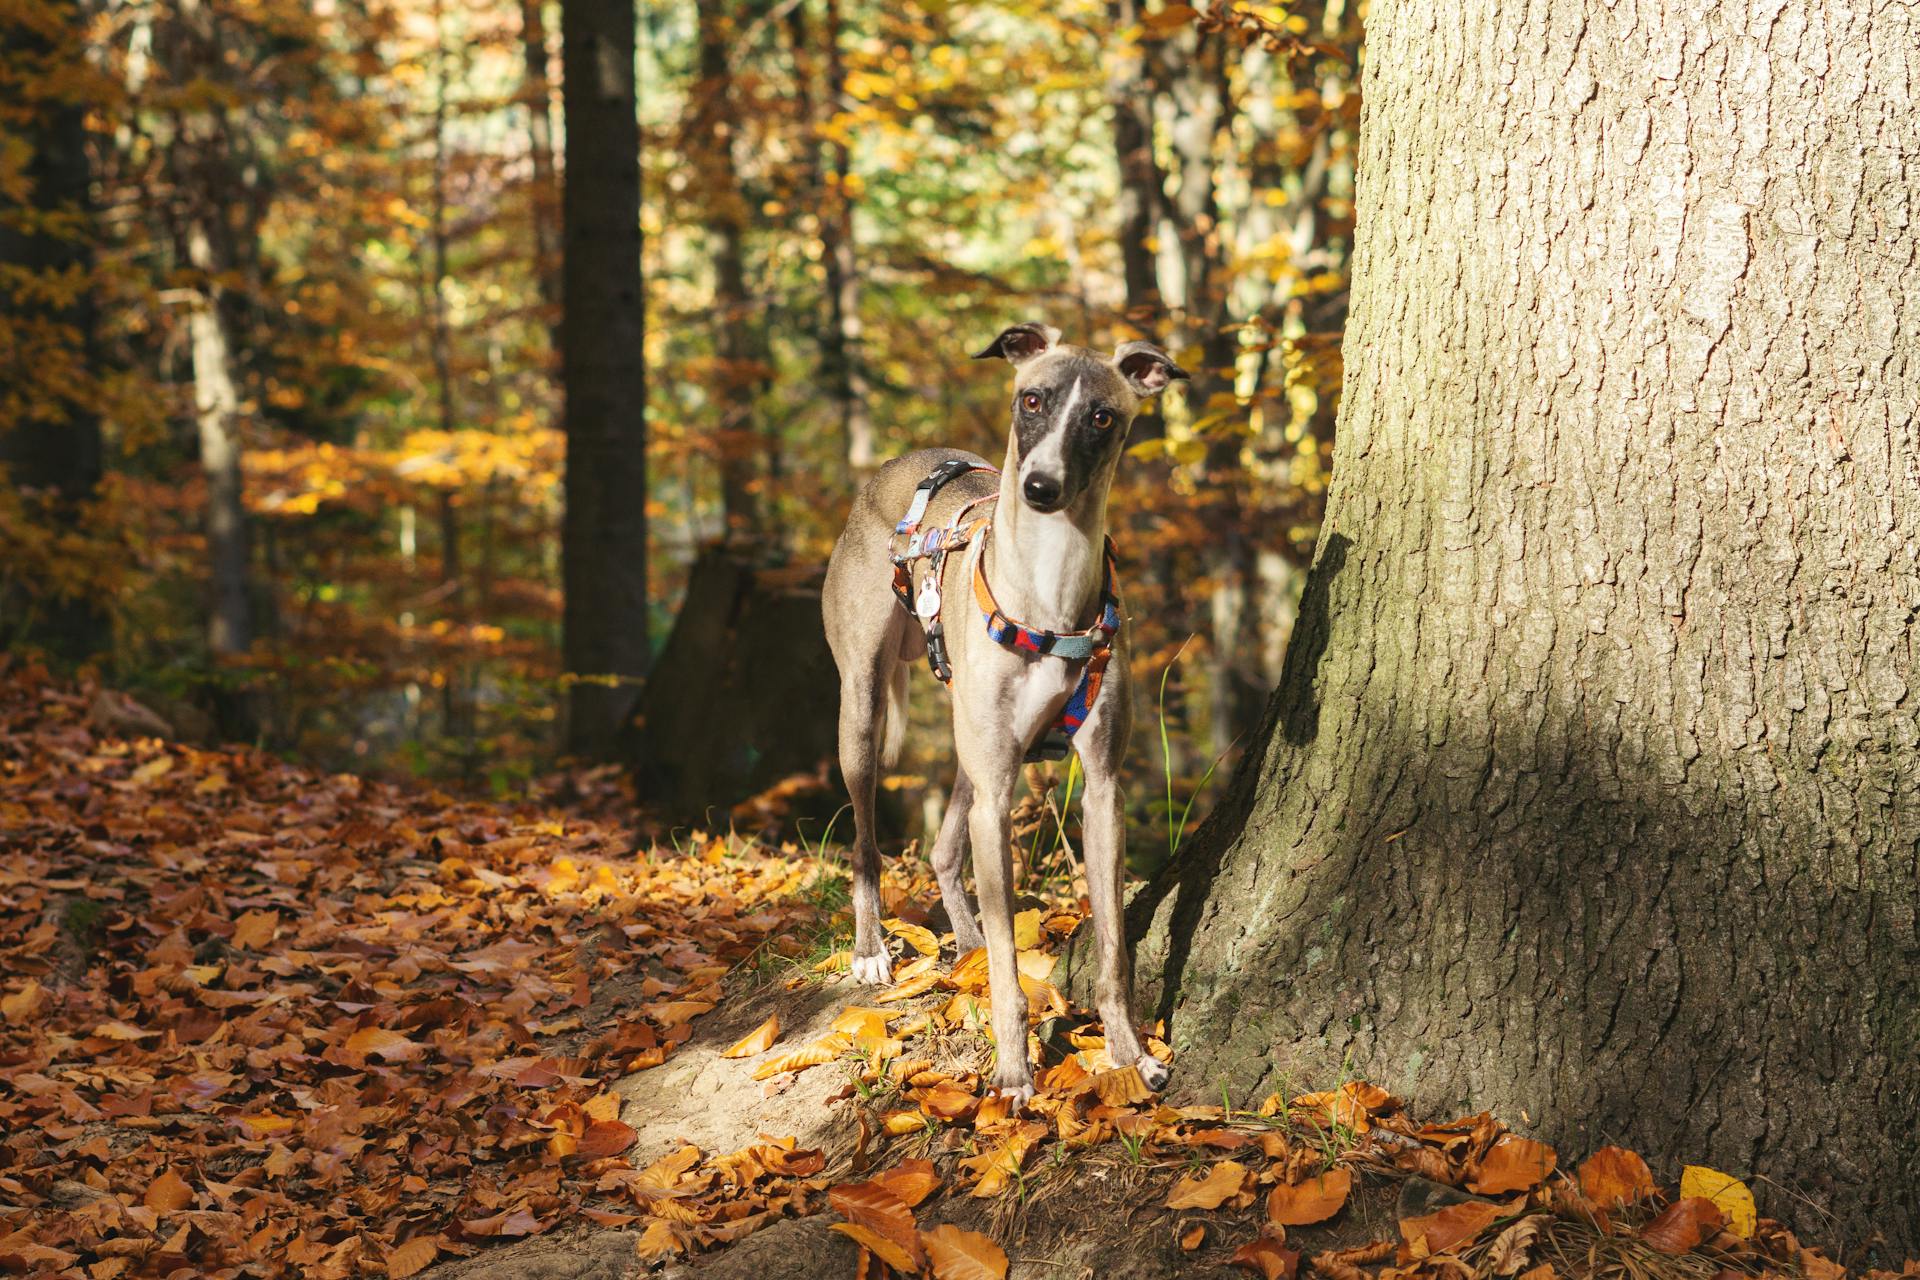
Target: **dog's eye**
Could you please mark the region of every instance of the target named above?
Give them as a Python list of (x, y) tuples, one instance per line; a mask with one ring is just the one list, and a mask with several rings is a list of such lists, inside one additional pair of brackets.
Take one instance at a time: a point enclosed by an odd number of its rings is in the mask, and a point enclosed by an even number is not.
[(1108, 409), (1102, 408), (1095, 411), (1092, 416), (1092, 420), (1095, 426), (1103, 431), (1111, 427), (1114, 421), (1114, 414)]
[(1021, 405), (1030, 412), (1038, 412), (1041, 407), (1041, 398), (1036, 392), (1027, 392), (1021, 398)]

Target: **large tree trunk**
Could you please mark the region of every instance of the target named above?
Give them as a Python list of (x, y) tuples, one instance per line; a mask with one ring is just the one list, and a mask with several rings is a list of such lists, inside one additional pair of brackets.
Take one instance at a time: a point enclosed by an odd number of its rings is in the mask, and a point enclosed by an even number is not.
[[(0, 41), (11, 62), (7, 105), (23, 112), (15, 133), (30, 151), (21, 172), (28, 185), (24, 207), (0, 194), (0, 267), (16, 271), (14, 288), (0, 288), (0, 352), (4, 352), (8, 396), (0, 397), (0, 468), (6, 483), (33, 494), (38, 515), (57, 525), (79, 518), (82, 504), (93, 497), (103, 472), (103, 449), (99, 414), (84, 392), (93, 373), (96, 309), (90, 285), (74, 289), (66, 301), (47, 283), (87, 279), (92, 267), (86, 104), (72, 93), (81, 49), (82, 13), (77, 2), (56, 0), (43, 15), (0, 16)], [(0, 598), (0, 637), (41, 644), (68, 658), (81, 659), (107, 646), (112, 636), (100, 601), (50, 592), (30, 602)], [(77, 222), (63, 231), (47, 229), (63, 217)]]
[(567, 736), (569, 748), (591, 754), (608, 753), (635, 699), (634, 679), (645, 673), (648, 655), (644, 327), (641, 261), (639, 138), (635, 94), (635, 12), (631, 0), (563, 0), (562, 23), (566, 167), (563, 200), (563, 271), (562, 372), (566, 395), (566, 509), (563, 522), (563, 658), (570, 676)]
[(1715, 2), (1687, 15), (1580, 0), (1513, 6), (1397, 0), (1370, 9), (1353, 305), (1333, 492), (1281, 687), (1227, 800), (1173, 868), (1133, 903), (1141, 976), (1172, 1020), (1177, 1076), (1193, 1094), (1247, 1096), (1354, 1068), (1437, 1114), (1457, 1105), (1530, 1120), (1571, 1159), (1610, 1140), (1637, 1145), (1670, 1177), (1684, 1158), (1756, 1178), (1764, 1211), (1863, 1242), (1883, 1230), (1896, 1257), (1920, 1244), (1920, 886), (1920, 735), (1911, 629), (1920, 601), (1920, 329), (1910, 177), (1920, 159), (1909, 92), (1920, 77), (1920, 41), (1907, 10), (1834, 1), (1764, 10)]

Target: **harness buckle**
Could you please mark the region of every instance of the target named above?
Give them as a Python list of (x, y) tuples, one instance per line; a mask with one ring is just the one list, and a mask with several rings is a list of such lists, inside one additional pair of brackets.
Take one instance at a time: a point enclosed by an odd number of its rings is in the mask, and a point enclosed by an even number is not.
[(944, 684), (951, 683), (952, 672), (945, 645), (943, 628), (937, 618), (928, 625), (926, 638), (928, 663), (932, 674)]
[(1033, 763), (1063, 760), (1071, 751), (1071, 738), (1065, 730), (1056, 726), (1051, 728), (1029, 749), (1024, 758), (1025, 763)]

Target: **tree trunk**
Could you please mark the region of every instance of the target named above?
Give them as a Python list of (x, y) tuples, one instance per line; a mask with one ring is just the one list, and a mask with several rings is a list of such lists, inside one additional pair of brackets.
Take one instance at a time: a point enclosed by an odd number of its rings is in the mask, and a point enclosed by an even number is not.
[[(69, 87), (82, 58), (80, 5), (57, 0), (43, 19), (0, 18), (0, 44), (7, 48), (15, 74), (7, 105), (24, 110), (15, 134), (31, 149), (22, 173), (29, 185), (24, 209), (0, 193), (0, 266), (24, 273), (20, 287), (0, 291), (0, 341), (13, 365), (4, 379), (12, 395), (0, 398), (0, 466), (6, 484), (35, 494), (36, 515), (57, 526), (80, 518), (81, 505), (93, 497), (104, 470), (100, 417), (87, 395), (73, 392), (89, 385), (94, 370), (96, 307), (90, 285), (75, 290), (69, 302), (24, 284), (88, 277), (92, 271), (91, 208), (85, 103)], [(41, 591), (31, 603), (3, 599), (6, 641), (43, 644), (64, 657), (79, 660), (107, 647), (111, 639), (107, 616), (97, 600)], [(65, 233), (32, 224), (46, 213), (80, 220)], [(14, 214), (29, 214), (23, 226)]]
[(697, 6), (700, 74), (687, 142), (702, 170), (700, 185), (706, 205), (706, 231), (714, 267), (715, 365), (710, 392), (719, 414), (713, 440), (719, 475), (725, 528), (729, 536), (752, 536), (762, 524), (753, 480), (755, 452), (754, 409), (765, 382), (765, 363), (754, 335), (753, 304), (746, 285), (744, 240), (748, 214), (734, 153), (737, 107), (730, 58), (737, 32), (733, 5), (708, 3)]
[[(832, 178), (819, 211), (829, 315), (822, 342), (829, 391), (839, 404), (848, 464), (857, 481), (879, 463), (863, 353), (859, 273), (855, 246), (850, 151), (843, 133), (836, 133), (827, 142)], [(830, 114), (846, 110), (845, 70), (840, 49), (842, 22), (839, 0), (826, 0), (824, 26), (821, 36), (826, 65), (826, 107)]]
[(200, 296), (189, 315), (188, 326), (199, 458), (207, 487), (205, 522), (212, 600), (207, 622), (208, 647), (218, 656), (245, 654), (253, 641), (248, 530), (243, 497), (243, 474), (238, 395), (234, 379), (234, 354), (222, 287), (217, 283), (224, 261), (215, 246), (225, 230), (217, 225), (218, 206), (204, 190), (193, 197), (202, 203), (187, 225), (186, 261), (202, 278)]
[[(1154, 151), (1153, 126), (1155, 93), (1138, 34), (1119, 45), (1110, 61), (1107, 85), (1109, 104), (1114, 113), (1114, 138), (1119, 177), (1117, 233), (1122, 256), (1127, 321), (1137, 335), (1160, 342), (1164, 308), (1159, 284), (1154, 240), (1164, 197), (1164, 179)], [(1131, 31), (1141, 24), (1141, 0), (1109, 0), (1109, 17), (1116, 31)]]
[[(532, 174), (530, 206), (536, 279), (551, 322), (557, 326), (561, 289), (559, 274), (560, 250), (554, 220), (556, 194), (550, 103), (549, 55), (545, 23), (545, 0), (522, 0), (522, 41), (525, 70), (523, 93), (528, 113), (528, 135)], [(556, 348), (559, 334), (553, 333)]]
[(1580, 0), (1513, 6), (1397, 0), (1370, 9), (1354, 294), (1333, 494), (1280, 688), (1228, 797), (1179, 861), (1132, 906), (1148, 1008), (1172, 1013), (1177, 1076), (1189, 1093), (1243, 1098), (1332, 1078), (1344, 1062), (1432, 1113), (1485, 1108), (1532, 1123), (1571, 1160), (1609, 1141), (1637, 1145), (1668, 1178), (1685, 1159), (1750, 1177), (1770, 1214), (1862, 1242), (1879, 1230), (1893, 1259), (1920, 1245), (1920, 888), (1920, 749), (1911, 631), (1920, 597), (1920, 326), (1909, 176), (1920, 159), (1907, 93), (1920, 71), (1910, 14), (1841, 0), (1761, 12), (1719, 2), (1682, 16)]
[(566, 393), (566, 508), (563, 520), (563, 657), (569, 675), (567, 738), (570, 749), (591, 755), (609, 752), (631, 706), (648, 658), (644, 307), (641, 274), (639, 138), (635, 94), (635, 12), (631, 0), (563, 0), (563, 100), (567, 150), (563, 202), (563, 265), (562, 378)]

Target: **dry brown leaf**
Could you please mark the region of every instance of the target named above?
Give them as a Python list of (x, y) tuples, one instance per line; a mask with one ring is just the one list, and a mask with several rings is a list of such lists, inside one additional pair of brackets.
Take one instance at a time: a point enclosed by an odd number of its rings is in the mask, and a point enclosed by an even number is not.
[(756, 1068), (753, 1078), (760, 1081), (782, 1072), (802, 1070), (834, 1061), (851, 1047), (850, 1038), (841, 1033), (832, 1033), (809, 1044), (798, 1046), (763, 1062)]
[(44, 991), (37, 979), (29, 978), (23, 987), (0, 998), (0, 1017), (4, 1017), (8, 1022), (21, 1022), (31, 1017), (39, 1007)]
[(1679, 1199), (1640, 1230), (1641, 1239), (1652, 1249), (1670, 1256), (1685, 1254), (1713, 1236), (1724, 1222), (1724, 1216), (1712, 1200), (1697, 1196)]
[[(829, 1193), (830, 1206), (849, 1221), (887, 1240), (898, 1253), (908, 1257), (904, 1270), (917, 1269), (921, 1259), (918, 1230), (910, 1207), (891, 1189), (875, 1181), (835, 1186)], [(876, 1249), (889, 1265), (900, 1266), (884, 1253)]]
[(668, 1221), (655, 1219), (636, 1243), (636, 1253), (640, 1258), (649, 1260), (682, 1251), (684, 1247)]
[(1542, 1182), (1554, 1169), (1557, 1159), (1554, 1149), (1546, 1144), (1513, 1134), (1505, 1134), (1478, 1161), (1468, 1183), (1469, 1189), (1481, 1194), (1496, 1194), (1532, 1188)]
[(1545, 1216), (1536, 1214), (1510, 1224), (1494, 1239), (1487, 1256), (1486, 1265), (1498, 1276), (1511, 1276), (1525, 1268), (1529, 1260), (1529, 1252), (1548, 1221)]
[(948, 1224), (943, 1224), (921, 1234), (921, 1241), (926, 1253), (934, 1280), (1006, 1280), (1008, 1262), (1005, 1252), (989, 1237)]
[[(890, 1190), (910, 1208), (919, 1204), (942, 1185), (942, 1179), (932, 1162), (921, 1158), (909, 1158), (898, 1165), (875, 1176), (872, 1181)], [(909, 1112), (914, 1118), (916, 1129), (921, 1128), (917, 1114)]]
[(1193, 1174), (1179, 1179), (1167, 1198), (1166, 1207), (1176, 1209), (1214, 1209), (1244, 1189), (1248, 1170), (1238, 1162), (1229, 1160), (1212, 1166), (1204, 1175)]
[(918, 1269), (913, 1255), (896, 1242), (874, 1230), (859, 1223), (843, 1222), (832, 1224), (830, 1229), (848, 1236), (893, 1268), (905, 1274), (911, 1274)]
[(1131, 1066), (1100, 1072), (1093, 1077), (1093, 1086), (1101, 1101), (1109, 1106), (1127, 1106), (1150, 1099), (1153, 1095), (1136, 1067)]
[(1001, 1194), (1017, 1179), (1027, 1154), (1036, 1143), (1048, 1133), (1048, 1125), (1039, 1121), (1023, 1121), (1009, 1130), (995, 1147), (960, 1162), (961, 1167), (976, 1176), (978, 1180), (971, 1194), (976, 1197), (986, 1198)]
[(1229, 1258), (1230, 1264), (1259, 1272), (1265, 1280), (1292, 1280), (1297, 1273), (1301, 1256), (1299, 1251), (1288, 1247), (1269, 1236), (1262, 1236), (1243, 1246)]
[(1267, 1205), (1268, 1220), (1282, 1226), (1310, 1225), (1330, 1218), (1343, 1207), (1351, 1191), (1352, 1175), (1348, 1169), (1337, 1167), (1295, 1185), (1278, 1185), (1269, 1193)]
[(906, 1000), (922, 994), (938, 985), (942, 976), (937, 972), (924, 972), (918, 976), (901, 983), (873, 998), (879, 1003), (891, 1003)]
[(719, 1055), (724, 1058), (733, 1059), (755, 1056), (766, 1051), (776, 1040), (780, 1031), (778, 1013), (771, 1015), (754, 1030)]
[(579, 1138), (576, 1154), (587, 1159), (600, 1159), (617, 1155), (631, 1147), (637, 1139), (637, 1133), (632, 1127), (618, 1120), (607, 1120), (590, 1123)]
[(1593, 1153), (1580, 1167), (1578, 1173), (1581, 1190), (1585, 1196), (1603, 1208), (1610, 1208), (1620, 1204), (1631, 1204), (1654, 1194), (1656, 1187), (1652, 1174), (1643, 1158), (1635, 1152), (1615, 1146), (1607, 1146)]
[(399, 1246), (389, 1253), (386, 1259), (387, 1274), (395, 1280), (401, 1280), (414, 1275), (429, 1266), (439, 1254), (438, 1240), (430, 1235), (415, 1238)]
[(1478, 1201), (1470, 1201), (1452, 1205), (1425, 1216), (1400, 1220), (1399, 1229), (1414, 1258), (1421, 1258), (1451, 1251), (1475, 1238), (1500, 1216), (1500, 1206)]
[(348, 1038), (344, 1046), (348, 1052), (364, 1057), (377, 1057), (390, 1062), (407, 1061), (421, 1056), (425, 1051), (424, 1047), (406, 1036), (384, 1028), (370, 1027), (358, 1031)]
[(184, 1209), (193, 1203), (194, 1193), (190, 1185), (178, 1175), (169, 1169), (151, 1182), (143, 1196), (143, 1205), (157, 1213), (164, 1214)]

